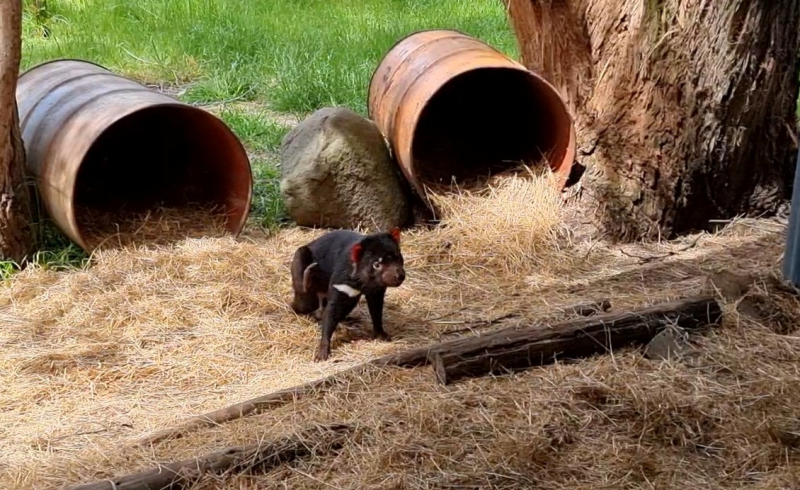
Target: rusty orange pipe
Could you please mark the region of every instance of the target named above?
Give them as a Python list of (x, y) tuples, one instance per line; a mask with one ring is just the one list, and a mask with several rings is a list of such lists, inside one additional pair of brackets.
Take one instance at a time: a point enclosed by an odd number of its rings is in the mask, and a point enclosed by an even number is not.
[(239, 235), (248, 215), (252, 193), (252, 175), (248, 157), (239, 139), (221, 120), (206, 111), (186, 104), (113, 73), (101, 66), (87, 61), (66, 59), (47, 62), (33, 67), (19, 77), (16, 95), (19, 109), (21, 133), (27, 156), (26, 170), (35, 178), (37, 192), (48, 214), (62, 232), (83, 248), (88, 249), (81, 223), (81, 206), (90, 204), (110, 212), (120, 206), (133, 206), (144, 210), (162, 203), (177, 205), (214, 203), (224, 206), (227, 216), (227, 231)]
[(368, 104), (369, 116), (384, 134), (405, 176), (420, 195), (424, 195), (423, 186), (430, 183), (467, 179), (508, 168), (522, 161), (529, 165), (546, 160), (557, 177), (556, 184), (560, 191), (567, 182), (574, 159), (576, 143), (574, 125), (566, 105), (556, 89), (544, 79), (485, 43), (455, 30), (423, 30), (403, 38), (391, 48), (374, 72), (369, 87)]

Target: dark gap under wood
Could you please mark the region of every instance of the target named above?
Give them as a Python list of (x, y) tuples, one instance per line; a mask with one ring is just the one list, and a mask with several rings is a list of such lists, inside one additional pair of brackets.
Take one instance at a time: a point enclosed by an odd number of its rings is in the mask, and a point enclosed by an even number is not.
[(594, 315), (598, 313), (607, 312), (611, 307), (611, 303), (610, 299), (604, 299), (586, 303), (580, 303), (565, 307), (563, 309), (565, 315), (570, 316), (574, 315), (586, 317)]

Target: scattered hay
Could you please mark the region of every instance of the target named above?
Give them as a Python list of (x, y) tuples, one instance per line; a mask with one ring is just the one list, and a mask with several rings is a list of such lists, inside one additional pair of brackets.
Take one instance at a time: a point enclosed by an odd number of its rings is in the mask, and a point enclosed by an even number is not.
[(561, 198), (554, 184), (555, 176), (550, 171), (541, 175), (521, 175), (516, 173), (496, 175), (480, 191), (465, 191), (457, 188), (448, 192), (441, 189), (429, 194), (430, 199), (442, 214), (437, 235), (448, 242), (452, 256), (460, 256), (464, 262), (493, 269), (500, 268), (505, 274), (525, 269), (551, 257), (557, 246), (560, 228), (563, 222)]
[[(334, 337), (332, 359), (323, 363), (310, 362), (319, 334), (315, 320), (291, 313), (289, 263), (295, 248), (323, 232), (292, 228), (267, 237), (236, 240), (230, 237), (190, 239), (171, 245), (97, 250), (90, 269), (65, 273), (28, 267), (0, 288), (0, 382), (4, 387), (0, 488), (40, 488), (127, 474), (153, 465), (287, 434), (308, 423), (343, 422), (361, 427), (339, 454), (284, 466), (261, 477), (229, 477), (224, 483), (204, 482), (198, 488), (405, 488), (409, 487), (530, 488), (630, 488), (647, 486), (788, 488), (797, 478), (796, 420), (800, 420), (800, 345), (796, 336), (770, 325), (772, 318), (741, 315), (727, 302), (725, 327), (699, 342), (702, 355), (683, 362), (650, 362), (628, 350), (574, 364), (535, 369), (510, 378), (469, 380), (449, 387), (436, 386), (430, 369), (374, 371), (265, 414), (188, 434), (184, 438), (144, 448), (134, 444), (142, 437), (201, 413), (338, 372), (377, 356), (435, 340), (448, 330), (513, 312), (530, 319), (559, 314), (558, 306), (609, 296), (615, 309), (647, 305), (701, 292), (709, 272), (726, 269), (752, 275), (761, 294), (780, 295), (784, 318), (800, 319), (800, 304), (787, 293), (771, 291), (760, 277), (777, 269), (786, 225), (764, 220), (739, 220), (716, 235), (702, 234), (676, 242), (613, 247), (601, 242), (528, 246), (524, 238), (537, 239), (520, 221), (552, 231), (558, 211), (529, 202), (552, 202), (512, 178), (482, 199), (503, 203), (493, 210), (475, 195), (453, 196), (442, 229), (408, 231), (402, 241), (409, 276), (402, 287), (388, 291), (385, 322), (394, 342), (371, 341), (364, 302)], [(512, 258), (487, 257), (493, 245), (509, 252)], [(525, 207), (543, 213), (513, 219)]]
[(223, 207), (215, 205), (206, 206), (200, 205), (173, 207), (159, 206), (145, 212), (138, 212), (116, 209), (112, 210), (83, 207), (76, 209), (80, 229), (89, 247), (122, 247), (130, 245), (166, 245), (190, 238), (213, 237), (222, 237), (227, 233), (226, 226), (228, 218)]
[(797, 437), (800, 377), (794, 365), (800, 357), (798, 339), (774, 336), (762, 328), (735, 324), (734, 319), (725, 331), (705, 342), (704, 353), (691, 364), (646, 361), (633, 352), (597, 357), (584, 363), (532, 370), (513, 377), (475, 379), (444, 389), (434, 385), (430, 371), (376, 371), (354, 379), (342, 390), (312, 397), (255, 418), (212, 430), (169, 450), (188, 453), (216, 438), (243, 442), (259, 434), (285, 431), (312, 422), (354, 422), (361, 428), (340, 455), (288, 465), (259, 478), (230, 476), (221, 483), (208, 481), (197, 489), (310, 488), (498, 488), (513, 489), (544, 488), (741, 488), (744, 484), (760, 488), (797, 488), (800, 465)]

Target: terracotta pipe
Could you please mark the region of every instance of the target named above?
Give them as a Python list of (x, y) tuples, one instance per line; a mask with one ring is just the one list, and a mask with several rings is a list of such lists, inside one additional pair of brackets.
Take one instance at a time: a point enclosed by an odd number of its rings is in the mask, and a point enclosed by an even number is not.
[(37, 192), (49, 216), (70, 239), (85, 249), (87, 245), (81, 223), (81, 207), (86, 203), (110, 212), (122, 205), (137, 206), (144, 210), (161, 203), (180, 204), (185, 201), (223, 205), (227, 213), (227, 231), (239, 235), (248, 215), (252, 193), (252, 175), (248, 157), (239, 139), (220, 119), (207, 112), (145, 87), (91, 62), (65, 59), (47, 62), (34, 67), (20, 76), (16, 95), (19, 108), (21, 131), (27, 157), (26, 169), (36, 180)]
[(566, 105), (556, 89), (544, 79), (485, 43), (455, 30), (423, 30), (403, 38), (390, 49), (373, 74), (369, 87), (368, 104), (369, 116), (384, 134), (405, 176), (420, 195), (424, 195), (423, 185), (437, 182), (459, 181), (516, 165), (521, 161), (529, 165), (547, 161), (557, 177), (556, 184), (561, 191), (568, 180), (576, 149), (574, 124)]

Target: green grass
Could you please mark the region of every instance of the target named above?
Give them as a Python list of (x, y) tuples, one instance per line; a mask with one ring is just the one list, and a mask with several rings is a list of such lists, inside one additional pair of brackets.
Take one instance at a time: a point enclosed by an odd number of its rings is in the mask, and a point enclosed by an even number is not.
[(219, 116), (239, 138), (244, 146), (251, 152), (274, 152), (278, 150), (282, 139), (290, 128), (285, 125), (270, 119), (268, 114), (261, 112), (254, 112), (233, 108), (226, 107), (220, 112)]
[[(51, 59), (74, 58), (96, 62), (117, 73), (143, 83), (163, 83), (181, 88), (180, 99), (188, 103), (227, 103), (219, 116), (234, 130), (253, 157), (254, 191), (251, 218), (268, 229), (285, 222), (285, 213), (279, 193), (277, 160), (280, 141), (289, 128), (270, 118), (268, 110), (303, 115), (325, 106), (346, 106), (365, 116), (369, 80), (374, 70), (394, 43), (415, 31), (425, 29), (457, 29), (493, 45), (510, 56), (517, 57), (516, 44), (500, 0), (140, 0), (48, 0), (46, 12), (35, 12), (32, 0), (24, 1), (22, 70)], [(58, 240), (47, 239), (36, 262), (56, 267), (84, 265), (86, 258), (63, 238)], [(14, 266), (0, 263), (0, 277)], [(262, 112), (247, 109), (257, 106), (266, 109)]]
[(364, 115), (369, 78), (380, 60), (396, 41), (416, 30), (434, 28), (455, 28), (486, 41), (512, 56), (516, 56), (516, 46), (500, 0), (268, 0), (48, 0), (47, 25), (51, 35), (44, 39), (31, 6), (27, 9), (24, 24), (23, 69), (49, 59), (68, 57), (87, 59), (130, 77), (147, 82), (165, 81), (180, 85), (192, 82), (182, 99), (192, 102), (209, 102), (236, 98), (268, 101), (274, 110), (305, 113), (326, 105), (344, 105)]
[(284, 136), (290, 129), (290, 127), (272, 120), (263, 112), (254, 112), (240, 109), (224, 108), (219, 114), (221, 118), (241, 140), (248, 152), (256, 156), (250, 161), (253, 170), (254, 186), (253, 198), (251, 205), (251, 215), (259, 225), (266, 229), (273, 229), (279, 226), (285, 219), (285, 211), (279, 190), (279, 179), (280, 173), (276, 165), (278, 158), (279, 147)]
[[(34, 230), (37, 235), (39, 249), (29, 258), (28, 262), (40, 267), (51, 270), (72, 270), (84, 268), (89, 264), (90, 257), (85, 251), (65, 237), (49, 219), (44, 219), (40, 222), (34, 224)], [(17, 263), (7, 260), (0, 262), (0, 280), (6, 280), (21, 269)]]
[[(29, 262), (44, 269), (63, 271), (81, 269), (89, 264), (89, 258), (88, 254), (75, 244), (69, 243), (58, 247), (45, 245), (42, 250), (36, 252)], [(0, 280), (6, 280), (21, 269), (18, 264), (12, 261), (0, 261)]]
[(263, 228), (269, 230), (275, 229), (287, 220), (286, 212), (279, 188), (279, 170), (269, 162), (255, 160), (253, 164), (254, 189), (251, 207), (251, 217)]

